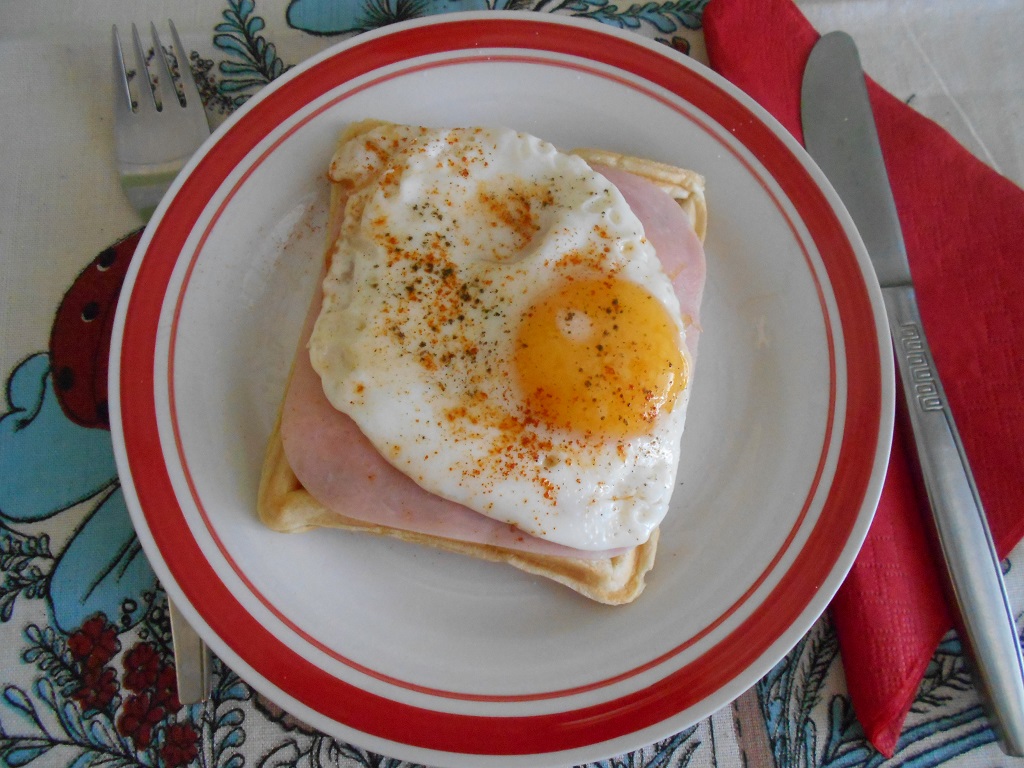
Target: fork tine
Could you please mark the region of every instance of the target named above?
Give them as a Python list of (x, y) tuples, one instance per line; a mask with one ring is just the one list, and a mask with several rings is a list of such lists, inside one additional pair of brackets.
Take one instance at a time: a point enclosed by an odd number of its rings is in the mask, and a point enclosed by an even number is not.
[(117, 26), (113, 24), (112, 29), (113, 61), (114, 61), (113, 71), (116, 107), (118, 111), (132, 112), (132, 98), (128, 84), (128, 80), (123, 53)]
[(154, 58), (158, 60), (157, 69), (157, 80), (154, 92), (158, 95), (158, 109), (165, 109), (170, 105), (170, 100), (179, 101), (178, 93), (174, 85), (174, 77), (167, 60), (155, 23), (151, 22), (150, 31), (154, 47)]
[(177, 61), (179, 73), (179, 81), (185, 100), (186, 106), (202, 103), (196, 83), (192, 73), (187, 49), (183, 46), (173, 21), (168, 20), (174, 48), (174, 55)]
[(147, 64), (145, 51), (142, 45), (136, 24), (132, 23), (132, 29), (133, 45), (136, 58), (136, 79), (138, 91), (138, 98), (137, 103), (139, 112), (149, 112), (158, 110), (160, 106), (155, 93)]

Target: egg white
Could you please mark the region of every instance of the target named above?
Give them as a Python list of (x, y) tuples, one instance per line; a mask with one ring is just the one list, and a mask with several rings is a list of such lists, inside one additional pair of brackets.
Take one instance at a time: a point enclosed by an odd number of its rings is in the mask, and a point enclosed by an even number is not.
[(432, 129), (386, 125), (341, 147), (332, 165), (332, 181), (352, 190), (323, 285), (324, 301), (308, 349), (331, 405), (352, 417), (381, 454), (427, 490), (534, 535), (579, 549), (595, 551), (644, 543), (666, 514), (675, 481), (688, 387), (673, 408), (662, 411), (649, 434), (624, 439), (582, 435), (515, 420), (523, 412), (513, 362), (517, 322), (534, 302), (562, 280), (601, 272), (640, 284), (664, 306), (684, 339), (678, 301), (641, 224), (616, 188), (579, 158), (562, 153), (536, 137), (506, 129)]

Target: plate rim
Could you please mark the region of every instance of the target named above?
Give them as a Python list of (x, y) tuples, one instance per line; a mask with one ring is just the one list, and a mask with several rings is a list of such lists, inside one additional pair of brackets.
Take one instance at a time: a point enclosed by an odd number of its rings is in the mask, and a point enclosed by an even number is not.
[[(710, 70), (698, 71), (700, 65), (669, 49), (633, 33), (618, 31), (595, 22), (544, 14), (527, 17), (520, 11), (481, 11), (448, 14), (405, 22), (352, 38), (330, 47), (298, 66), (283, 78), (260, 91), (247, 105), (236, 112), (208, 142), (179, 178), (153, 218), (137, 250), (143, 258), (134, 259), (117, 309), (110, 367), (111, 424), (119, 470), (125, 482), (128, 505), (137, 528), (144, 528), (146, 550), (162, 582), (176, 603), (183, 601), (187, 617), (209, 633), (209, 638), (219, 642), (220, 637), (192, 605), (159, 548), (144, 509), (147, 490), (136, 487), (131, 467), (146, 464), (146, 458), (162, 460), (162, 454), (151, 445), (144, 445), (141, 456), (130, 457), (122, 419), (122, 382), (130, 388), (140, 386), (136, 377), (122, 376), (121, 362), (126, 349), (140, 342), (137, 330), (125, 328), (125, 321), (132, 310), (132, 297), (141, 270), (147, 258), (151, 260), (160, 256), (149, 256), (155, 239), (158, 246), (167, 239), (162, 227), (170, 210), (182, 202), (177, 194), (199, 170), (221, 138), (233, 130), (261, 105), (299, 78), (325, 62), (330, 62), (360, 49), (368, 50), (382, 40), (387, 40), (426, 29), (450, 25), (472, 24), (475, 30), (487, 26), (494, 47), (521, 48), (508, 43), (508, 21), (523, 29), (559, 28), (592, 33), (589, 37), (609, 37), (630, 46), (644, 48), (670, 61), (683, 64), (711, 86), (716, 88), (758, 118), (785, 150), (794, 156), (814, 183), (815, 191), (821, 199), (804, 203), (825, 207), (845, 234), (854, 257), (848, 267), (855, 267), (854, 271), (863, 283), (869, 307), (874, 310), (875, 340), (878, 345), (878, 382), (879, 386), (877, 408), (880, 423), (876, 425), (876, 447), (871, 471), (864, 481), (860, 504), (861, 510), (851, 521), (843, 549), (829, 570), (832, 593), (841, 580), (834, 572), (838, 562), (843, 560), (842, 575), (852, 566), (853, 556), (848, 550), (858, 550), (872, 517), (863, 511), (867, 505), (873, 511), (879, 495), (890, 441), (885, 435), (891, 432), (894, 394), (888, 382), (892, 380), (891, 357), (887, 366), (882, 339), (888, 340), (888, 333), (877, 310), (881, 307), (880, 291), (875, 295), (877, 284), (872, 285), (865, 270), (866, 254), (849, 218), (834, 192), (803, 152), (775, 121), (755, 103)], [(406, 748), (412, 746), (414, 756), (475, 757), (507, 758), (513, 762), (523, 756), (522, 747), (508, 739), (491, 741), (493, 745), (504, 744), (498, 749), (483, 749), (473, 752), (452, 752), (436, 749), (436, 740), (428, 740), (431, 744), (410, 745), (406, 740), (394, 741), (385, 734), (364, 732), (369, 736), (396, 747), (392, 752), (410, 754)], [(560, 722), (555, 729), (562, 735), (558, 738), (548, 740), (550, 747), (541, 749), (542, 754), (580, 755), (580, 749), (586, 752), (600, 743), (621, 743), (624, 738), (640, 731), (621, 734), (611, 741), (597, 742), (590, 736), (579, 739), (579, 728), (571, 722)], [(814, 594), (797, 616), (806, 618), (807, 612), (813, 612), (815, 619), (825, 607), (824, 591)], [(305, 706), (280, 689), (270, 680), (238, 658), (243, 664), (278, 694), (301, 707)], [(665, 711), (661, 719), (649, 722), (647, 730), (670, 719), (680, 713)], [(492, 728), (485, 728), (491, 739), (500, 735)], [(780, 631), (773, 643), (778, 644), (788, 631)], [(532, 727), (543, 727), (541, 721), (532, 716)], [(480, 748), (486, 743), (477, 738), (472, 741)], [(644, 76), (627, 69), (628, 73), (647, 80)], [(731, 678), (733, 689), (741, 675)], [(608, 754), (606, 748), (599, 753), (591, 751), (587, 754)], [(730, 686), (724, 686), (715, 691), (720, 694)], [(545, 51), (553, 50), (538, 43), (538, 47)], [(744, 683), (736, 695), (750, 685)], [(579, 718), (589, 717), (582, 709)], [(362, 728), (354, 727), (357, 733), (364, 734)], [(793, 625), (789, 624), (788, 633), (793, 634)], [(529, 753), (531, 757), (540, 754), (535, 750)], [(271, 131), (279, 127), (278, 123), (269, 127)], [(849, 427), (849, 418), (842, 421)], [(366, 71), (379, 68), (377, 64)], [(173, 262), (174, 257), (163, 257)], [(647, 738), (641, 743), (648, 743), (651, 739)], [(428, 53), (438, 53), (435, 48)], [(775, 655), (782, 655), (775, 648)], [(844, 344), (849, 344), (844, 335)], [(601, 65), (614, 66), (605, 62)]]

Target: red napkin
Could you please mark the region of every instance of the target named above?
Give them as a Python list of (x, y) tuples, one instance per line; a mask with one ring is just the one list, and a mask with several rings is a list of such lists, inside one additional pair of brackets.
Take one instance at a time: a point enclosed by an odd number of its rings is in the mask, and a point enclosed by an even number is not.
[[(1021, 509), (1021, 479), (1024, 475), (1024, 406), (1021, 384), (1024, 379), (1024, 326), (1020, 312), (1024, 291), (1024, 191), (974, 158), (944, 130), (869, 80), (868, 86), (913, 273), (925, 329), (974, 473), (1000, 556), (1005, 556), (1024, 535), (1024, 516)], [(912, 483), (903, 436), (897, 435), (879, 508), (862, 551), (831, 607), (854, 709), (870, 741), (886, 756), (892, 755), (927, 664), (952, 622), (942, 591), (940, 564), (933, 554), (924, 527), (927, 512)], [(711, 0), (703, 18), (710, 66), (756, 99), (800, 140), (799, 94), (804, 65), (818, 34), (790, 0)]]

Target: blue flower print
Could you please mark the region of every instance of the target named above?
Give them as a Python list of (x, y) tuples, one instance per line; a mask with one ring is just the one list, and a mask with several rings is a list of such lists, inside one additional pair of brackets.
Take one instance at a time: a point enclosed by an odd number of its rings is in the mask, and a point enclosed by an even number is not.
[[(118, 482), (109, 431), (76, 425), (64, 414), (55, 394), (48, 355), (41, 353), (26, 358), (12, 373), (7, 386), (8, 411), (0, 419), (0, 528), (9, 547), (30, 539), (16, 530), (16, 525), (46, 520), (84, 503), (94, 505), (53, 562), (45, 592), (58, 627), (67, 632), (79, 627), (86, 618), (98, 612), (120, 618), (125, 629), (143, 617), (150, 596), (157, 590), (156, 577), (141, 551)], [(4, 570), (3, 596), (9, 598), (15, 586), (24, 582), (25, 559), (21, 558), (18, 572)], [(49, 554), (45, 547), (37, 547), (28, 554)], [(39, 572), (34, 584), (44, 581)]]
[(60, 407), (53, 386), (48, 355), (41, 353), (29, 357), (13, 371), (7, 386), (8, 412), (0, 418), (0, 518), (16, 522), (32, 522), (42, 520), (95, 495), (110, 484), (117, 475), (109, 432), (80, 426), (69, 421)]
[(156, 591), (156, 578), (135, 534), (120, 487), (116, 487), (99, 505), (77, 532), (59, 558), (51, 574), (51, 602), (55, 623), (65, 631), (82, 625), (86, 619), (97, 613), (120, 618), (122, 627), (130, 627), (143, 618), (148, 606), (148, 596)]
[(287, 22), (291, 27), (314, 34), (329, 35), (366, 31), (404, 20), (437, 14), (459, 11), (500, 10), (508, 7), (513, 0), (356, 0), (291, 0), (287, 10)]

